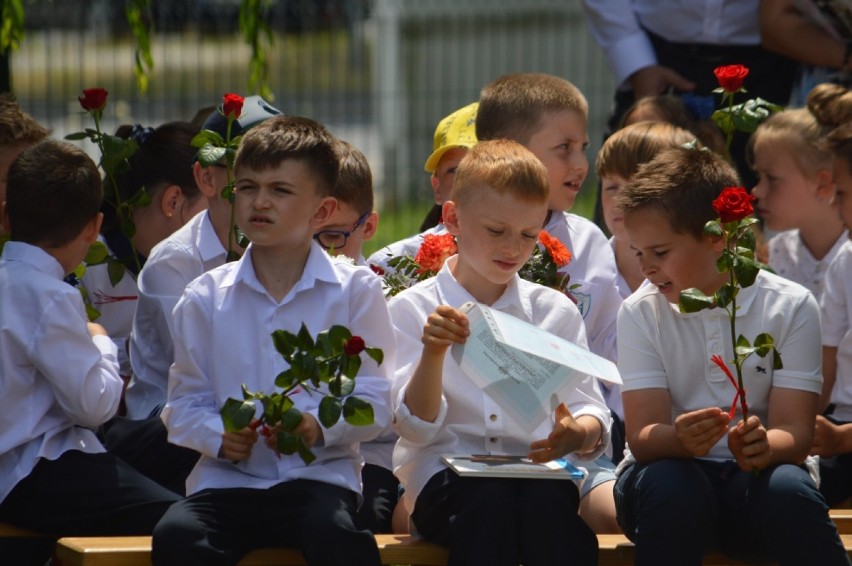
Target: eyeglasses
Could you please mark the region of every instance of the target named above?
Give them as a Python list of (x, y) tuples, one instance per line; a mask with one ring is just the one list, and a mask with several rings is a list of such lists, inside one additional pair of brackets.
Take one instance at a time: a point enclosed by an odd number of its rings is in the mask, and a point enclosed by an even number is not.
[(323, 230), (314, 234), (314, 238), (321, 246), (327, 250), (334, 249), (339, 249), (345, 246), (349, 237), (361, 226), (365, 223), (371, 212), (365, 212), (358, 220), (350, 231), (334, 230)]

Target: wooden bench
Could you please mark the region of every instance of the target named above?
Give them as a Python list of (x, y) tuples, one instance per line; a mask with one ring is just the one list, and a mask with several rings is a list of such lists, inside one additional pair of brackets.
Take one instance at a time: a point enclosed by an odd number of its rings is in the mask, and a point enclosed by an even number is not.
[[(63, 538), (58, 541), (56, 556), (62, 566), (150, 566), (151, 537), (89, 537), (85, 538)], [(376, 535), (383, 565), (442, 566), (446, 564), (447, 552), (443, 547), (405, 535)], [(624, 535), (598, 535), (599, 547), (599, 566), (629, 566), (635, 562), (635, 546)], [(299, 550), (282, 548), (256, 550), (250, 553), (240, 562), (240, 566), (307, 566), (306, 562)], [(703, 562), (704, 566), (747, 566), (747, 563), (740, 562), (714, 552), (706, 556)], [(847, 551), (852, 557), (852, 534), (844, 533), (840, 537)], [(844, 516), (844, 524), (851, 525), (852, 513)]]
[(0, 538), (46, 538), (46, 535), (6, 523), (0, 523)]

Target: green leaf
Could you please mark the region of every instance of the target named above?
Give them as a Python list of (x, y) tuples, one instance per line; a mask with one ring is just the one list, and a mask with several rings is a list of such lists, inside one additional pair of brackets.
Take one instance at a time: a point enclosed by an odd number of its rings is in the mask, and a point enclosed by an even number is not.
[(281, 424), (281, 429), (285, 431), (291, 431), (299, 425), (303, 416), (301, 412), (295, 406), (291, 406), (288, 410), (282, 412), (280, 424)]
[(714, 306), (712, 297), (706, 295), (700, 290), (696, 288), (692, 288), (684, 290), (680, 294), (679, 301), (679, 305), (682, 312), (687, 313), (697, 312), (704, 309), (711, 308)]
[(212, 165), (216, 165), (224, 156), (226, 151), (225, 148), (212, 145), (205, 145), (199, 149), (197, 156), (199, 161), (204, 168)]
[(346, 376), (352, 378), (356, 377), (361, 366), (361, 358), (358, 356), (345, 356), (343, 361), (342, 368), (342, 373)]
[(725, 249), (717, 260), (716, 265), (717, 271), (720, 273), (724, 273), (730, 271), (733, 265), (734, 261), (733, 254), (729, 250)]
[(743, 335), (739, 335), (736, 342), (736, 348), (749, 348), (751, 345), (747, 338)]
[(718, 220), (713, 220), (707, 222), (704, 227), (704, 233), (709, 235), (722, 237), (723, 231), (721, 224)]
[(297, 341), (299, 348), (306, 351), (310, 351), (314, 348), (315, 344), (311, 334), (304, 322), (302, 322), (300, 329), (297, 335)]
[(85, 303), (85, 307), (88, 320), (91, 322), (95, 322), (101, 315), (100, 311), (93, 307), (91, 304)]
[(345, 401), (343, 405), (343, 413), (345, 421), (350, 424), (356, 426), (365, 426), (374, 423), (374, 414), (372, 406), (367, 402), (353, 396), (349, 396)]
[(78, 132), (74, 133), (68, 134), (63, 138), (67, 140), (76, 141), (86, 139), (90, 137), (86, 132)]
[(725, 308), (735, 299), (738, 293), (739, 289), (735, 286), (730, 285), (729, 283), (724, 283), (716, 293), (717, 302), (717, 306)]
[(754, 260), (754, 259), (742, 256), (738, 256), (735, 260), (733, 269), (737, 280), (741, 287), (747, 287), (753, 284), (760, 270), (758, 265)]
[(365, 351), (369, 357), (375, 361), (377, 365), (381, 365), (383, 361), (383, 356), (384, 356), (383, 352), (380, 348), (366, 347)]
[(129, 215), (120, 215), (120, 230), (123, 235), (129, 239), (133, 240), (132, 239), (136, 233), (136, 228), (135, 224), (132, 219)]
[(271, 335), (275, 349), (287, 360), (297, 348), (297, 337), (288, 331), (279, 329), (274, 331)]
[(343, 344), (352, 337), (352, 334), (348, 328), (338, 325), (333, 325), (329, 330), (329, 337), (333, 348), (332, 352), (335, 354), (339, 354), (343, 352)]
[(783, 365), (780, 353), (775, 348), (773, 351), (773, 369), (778, 370), (783, 369)]
[(308, 465), (316, 459), (315, 455), (305, 441), (303, 437), (298, 436), (297, 445), (297, 450), (298, 454), (305, 464)]
[(124, 275), (126, 271), (126, 266), (119, 261), (111, 260), (107, 264), (107, 269), (109, 278), (111, 285), (116, 286), (120, 282)]
[(774, 339), (769, 333), (761, 333), (755, 338), (754, 343), (756, 353), (761, 357), (765, 357), (770, 351), (774, 349)]
[(205, 129), (195, 135), (191, 141), (191, 145), (194, 147), (201, 148), (206, 145), (210, 145), (216, 147), (222, 147), (225, 145), (225, 141), (219, 133), (214, 131)]
[(220, 411), (225, 430), (227, 432), (235, 432), (243, 429), (248, 426), (255, 414), (255, 407), (253, 402), (240, 400), (229, 398), (225, 403)]
[(100, 241), (96, 241), (90, 244), (84, 262), (88, 265), (97, 265), (105, 262), (109, 256), (109, 250), (105, 244)]
[(142, 207), (150, 205), (152, 202), (150, 195), (146, 190), (145, 187), (141, 187), (134, 195), (127, 200), (127, 204), (132, 207)]
[(325, 428), (329, 428), (338, 422), (342, 412), (342, 404), (337, 398), (330, 396), (325, 396), (320, 402), (318, 412), (319, 421)]
[(288, 389), (300, 383), (299, 379), (292, 370), (290, 367), (277, 375), (274, 382), (277, 387), (284, 389)]
[(288, 431), (283, 430), (279, 430), (276, 436), (276, 447), (281, 454), (290, 455), (295, 454), (298, 450), (298, 442), (301, 437)]

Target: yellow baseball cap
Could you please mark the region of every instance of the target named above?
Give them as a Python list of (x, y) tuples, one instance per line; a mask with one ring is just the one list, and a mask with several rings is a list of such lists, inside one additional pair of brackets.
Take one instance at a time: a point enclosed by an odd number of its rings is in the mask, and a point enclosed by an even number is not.
[(452, 113), (441, 120), (437, 126), (434, 134), (433, 151), (426, 161), (424, 168), (427, 172), (434, 173), (443, 154), (454, 148), (470, 148), (477, 143), (475, 131), (475, 120), (479, 102), (474, 102)]

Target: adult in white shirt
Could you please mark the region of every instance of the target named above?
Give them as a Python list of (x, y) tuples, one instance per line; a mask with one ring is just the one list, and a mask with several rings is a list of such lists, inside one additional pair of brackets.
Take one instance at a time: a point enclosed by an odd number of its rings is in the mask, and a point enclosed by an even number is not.
[[(615, 95), (616, 105), (609, 125), (613, 131), (625, 110), (636, 100), (645, 96), (655, 96), (673, 91), (679, 93), (690, 92), (700, 96), (709, 96), (718, 85), (712, 70), (721, 65), (741, 64), (751, 69), (745, 83), (749, 97), (759, 97), (783, 105), (789, 100), (796, 67), (796, 62), (762, 48), (759, 17), (759, 0), (583, 0), (583, 5), (591, 34), (603, 51), (619, 88)], [(750, 187), (754, 178), (745, 161), (745, 135), (737, 135), (732, 150), (741, 176)]]

